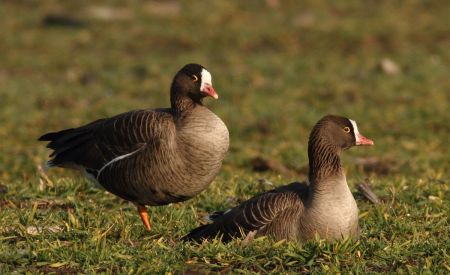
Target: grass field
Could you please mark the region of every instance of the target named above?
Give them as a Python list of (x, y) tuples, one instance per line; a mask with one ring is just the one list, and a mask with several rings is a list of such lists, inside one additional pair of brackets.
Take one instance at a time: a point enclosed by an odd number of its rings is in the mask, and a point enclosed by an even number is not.
[[(131, 1), (126, 4), (92, 1), (1, 1), (0, 9), (0, 273), (98, 273), (164, 273), (217, 271), (227, 273), (296, 273), (300, 272), (409, 273), (448, 274), (450, 270), (450, 177), (450, 111), (450, 3), (445, 1), (301, 1), (251, 1)], [(37, 169), (50, 153), (35, 138), (48, 131), (77, 126), (95, 119), (134, 109), (168, 106), (170, 80), (180, 67), (188, 62), (197, 62), (207, 67), (213, 76), (213, 83), (220, 96), (219, 101), (207, 100), (206, 104), (224, 120), (230, 131), (231, 147), (221, 172), (208, 189), (199, 196), (182, 204), (151, 208), (153, 231), (145, 232), (133, 206), (96, 187), (76, 173), (56, 169), (48, 172), (49, 179), (42, 178)], [(272, 187), (257, 183), (260, 178), (278, 185), (305, 179), (307, 163), (307, 136), (314, 123), (327, 113), (344, 115), (356, 120), (362, 133), (376, 142), (372, 148), (354, 148), (345, 152), (343, 162), (360, 210), (361, 239), (357, 242), (344, 241), (330, 244), (319, 240), (304, 244), (273, 242), (263, 238), (243, 247), (238, 239), (226, 245), (216, 241), (198, 245), (181, 243), (177, 239), (199, 224), (207, 212), (226, 208)], [(367, 178), (384, 202), (377, 206), (367, 201), (357, 192), (356, 185)], [(278, 163), (287, 170), (255, 171), (253, 159), (258, 157)]]

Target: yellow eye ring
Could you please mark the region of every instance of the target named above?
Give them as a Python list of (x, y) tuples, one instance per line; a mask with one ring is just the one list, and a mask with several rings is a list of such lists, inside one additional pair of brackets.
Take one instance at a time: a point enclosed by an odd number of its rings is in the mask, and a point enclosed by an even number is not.
[(349, 133), (350, 133), (350, 128), (347, 126), (343, 128), (344, 132)]
[(191, 77), (193, 81), (193, 82), (197, 82), (198, 81), (198, 77), (196, 75), (192, 75)]

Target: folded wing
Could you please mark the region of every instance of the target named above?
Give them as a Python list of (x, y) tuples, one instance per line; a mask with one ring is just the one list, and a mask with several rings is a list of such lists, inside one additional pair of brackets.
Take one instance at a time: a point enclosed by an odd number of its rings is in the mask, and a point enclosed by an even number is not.
[(49, 141), (47, 147), (55, 151), (49, 156), (53, 158), (48, 162), (49, 166), (71, 167), (75, 168), (80, 167), (84, 168), (89, 173), (95, 176), (106, 166), (119, 159), (138, 152), (148, 145), (152, 145), (166, 138), (172, 128), (172, 118), (169, 112), (165, 110), (138, 110), (121, 114), (111, 118), (98, 120), (83, 126), (45, 134), (38, 139), (41, 141)]
[(303, 207), (300, 197), (306, 194), (307, 185), (299, 183), (292, 183), (292, 184), (275, 189), (257, 196), (228, 211), (222, 212), (216, 212), (212, 218), (214, 222), (195, 229), (182, 239), (187, 240), (200, 241), (203, 239), (213, 238), (217, 236), (221, 236), (223, 241), (228, 241), (234, 237), (238, 237), (251, 231), (258, 230), (263, 230), (268, 226), (273, 226), (273, 222), (291, 208)]

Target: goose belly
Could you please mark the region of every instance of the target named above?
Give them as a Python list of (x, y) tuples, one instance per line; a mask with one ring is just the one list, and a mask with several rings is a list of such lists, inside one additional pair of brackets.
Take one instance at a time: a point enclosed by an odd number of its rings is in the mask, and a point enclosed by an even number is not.
[[(356, 207), (347, 208), (350, 206), (346, 205), (344, 208), (338, 209), (334, 206), (328, 208), (313, 210), (319, 212), (317, 213), (308, 213), (315, 218), (309, 231), (313, 234), (318, 234), (321, 238), (328, 239), (339, 239), (349, 237), (356, 237), (359, 229), (358, 222), (358, 211)], [(320, 217), (318, 213), (321, 213)]]
[(301, 225), (302, 239), (308, 239), (312, 238), (317, 234), (324, 239), (340, 239), (350, 237), (357, 238), (359, 234), (358, 213), (358, 209), (355, 201), (349, 189), (348, 192), (338, 195), (334, 194), (330, 194), (330, 196), (325, 196), (319, 199), (315, 202), (309, 205), (306, 208), (302, 221), (308, 221)]
[(164, 150), (165, 153), (156, 158), (148, 154), (140, 154), (114, 163), (102, 171), (97, 180), (106, 190), (124, 199), (146, 205), (163, 205), (171, 203), (184, 201), (193, 197), (205, 189), (214, 178), (220, 168), (221, 161), (213, 161), (209, 162), (209, 168), (205, 169), (207, 163), (199, 162), (194, 165), (187, 165), (181, 156), (170, 150)]

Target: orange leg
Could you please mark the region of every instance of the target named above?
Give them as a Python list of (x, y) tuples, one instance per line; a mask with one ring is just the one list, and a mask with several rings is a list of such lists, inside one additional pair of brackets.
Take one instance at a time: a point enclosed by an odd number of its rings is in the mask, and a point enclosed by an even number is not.
[(137, 210), (138, 208), (139, 215), (146, 229), (149, 231), (151, 230), (151, 225), (148, 218), (149, 218), (149, 216), (146, 207), (142, 205), (137, 205)]

